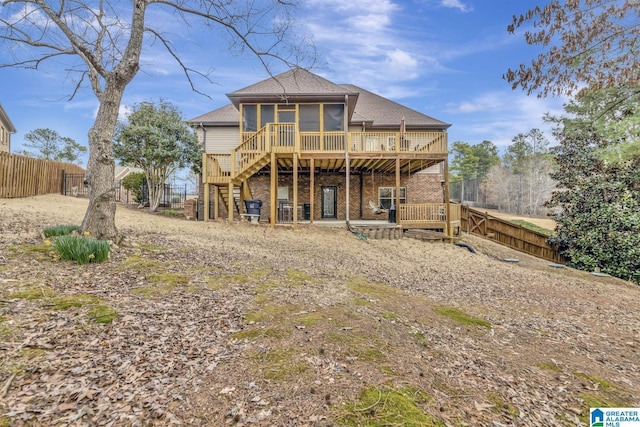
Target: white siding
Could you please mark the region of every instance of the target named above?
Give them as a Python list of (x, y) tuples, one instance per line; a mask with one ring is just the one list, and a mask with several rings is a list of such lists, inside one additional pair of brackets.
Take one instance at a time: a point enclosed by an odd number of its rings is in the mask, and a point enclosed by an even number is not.
[[(240, 143), (240, 135), (238, 127), (234, 126), (227, 127), (206, 127), (206, 139), (205, 152), (210, 153), (229, 153), (232, 149), (237, 147)], [(203, 137), (203, 132), (201, 128), (197, 128), (196, 133), (199, 141), (202, 143)]]

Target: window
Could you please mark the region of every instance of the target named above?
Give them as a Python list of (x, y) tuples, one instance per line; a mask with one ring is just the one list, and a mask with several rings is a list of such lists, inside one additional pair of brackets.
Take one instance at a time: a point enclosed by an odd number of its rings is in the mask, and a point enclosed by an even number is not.
[(288, 186), (279, 186), (277, 189), (277, 196), (278, 200), (289, 200), (289, 191)]
[(319, 105), (315, 104), (303, 104), (299, 106), (300, 124), (299, 122), (300, 131), (305, 132), (320, 132), (320, 112)]
[(260, 127), (263, 128), (267, 123), (271, 123), (275, 122), (275, 107), (276, 106), (267, 104), (268, 105), (261, 105), (261, 110), (260, 108), (261, 113), (260, 122)]
[(257, 105), (244, 105), (242, 109), (243, 127), (243, 131), (248, 132), (257, 132)]
[(344, 131), (344, 104), (326, 104), (323, 106), (324, 120), (324, 131)]
[[(396, 187), (379, 187), (378, 204), (384, 209), (388, 209), (395, 204), (396, 200)], [(406, 187), (400, 187), (400, 203), (406, 203)]]

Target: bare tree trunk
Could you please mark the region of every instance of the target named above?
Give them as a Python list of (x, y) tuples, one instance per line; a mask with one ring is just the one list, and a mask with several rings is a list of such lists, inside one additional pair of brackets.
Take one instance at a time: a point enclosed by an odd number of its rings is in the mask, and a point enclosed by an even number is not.
[(93, 126), (88, 133), (90, 152), (86, 178), (88, 185), (89, 205), (84, 218), (81, 229), (97, 239), (112, 240), (119, 240), (115, 222), (116, 203), (115, 198), (114, 175), (114, 158), (112, 152), (112, 143), (113, 133), (117, 122), (120, 103), (124, 91), (124, 87), (113, 86), (108, 84), (106, 89), (102, 96), (99, 109)]

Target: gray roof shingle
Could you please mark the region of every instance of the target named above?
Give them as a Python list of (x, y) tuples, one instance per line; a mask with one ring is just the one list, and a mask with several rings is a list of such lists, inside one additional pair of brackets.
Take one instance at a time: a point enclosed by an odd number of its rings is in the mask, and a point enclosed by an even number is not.
[(210, 126), (222, 126), (237, 125), (239, 121), (239, 113), (237, 107), (241, 101), (250, 102), (257, 102), (261, 100), (265, 102), (282, 102), (293, 99), (298, 100), (316, 100), (329, 98), (344, 99), (344, 95), (349, 95), (351, 116), (350, 122), (354, 124), (367, 123), (367, 127), (392, 129), (399, 128), (401, 120), (404, 116), (407, 130), (427, 128), (441, 130), (447, 129), (451, 125), (356, 86), (348, 84), (339, 85), (301, 68), (297, 68), (262, 81), (228, 94), (227, 95), (233, 103), (187, 121), (196, 125), (200, 123)]

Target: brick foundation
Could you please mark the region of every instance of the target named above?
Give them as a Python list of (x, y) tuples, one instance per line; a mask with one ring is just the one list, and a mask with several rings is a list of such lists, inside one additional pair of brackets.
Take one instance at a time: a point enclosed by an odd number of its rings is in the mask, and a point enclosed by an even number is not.
[[(378, 202), (378, 187), (395, 187), (395, 174), (368, 173), (352, 174), (350, 178), (350, 219), (361, 219), (366, 220), (381, 219), (386, 214), (376, 215), (369, 209), (369, 201)], [(407, 203), (439, 203), (443, 202), (442, 174), (422, 174), (418, 173), (410, 176), (402, 175), (400, 181), (401, 187), (406, 187), (406, 193)], [(346, 197), (345, 176), (341, 173), (317, 173), (315, 177), (314, 206), (313, 219), (318, 220), (322, 219), (322, 203), (321, 196), (323, 187), (335, 187), (337, 192), (336, 220), (344, 220), (346, 216)], [(270, 221), (270, 190), (271, 186), (269, 174), (259, 174), (249, 179), (249, 184), (253, 198), (263, 201), (260, 221)], [(308, 174), (299, 174), (298, 179), (298, 203), (300, 207), (310, 202), (310, 178)], [(291, 174), (282, 174), (278, 175), (278, 187), (288, 187), (288, 200), (293, 201), (293, 178)], [(226, 219), (227, 213), (225, 207), (220, 205), (220, 216)], [(299, 209), (299, 220), (303, 220), (303, 210)], [(213, 202), (213, 187), (210, 197)]]

